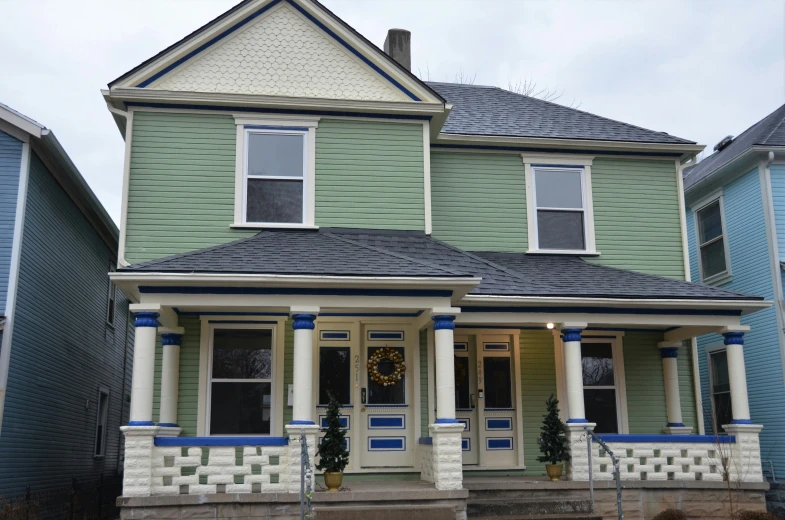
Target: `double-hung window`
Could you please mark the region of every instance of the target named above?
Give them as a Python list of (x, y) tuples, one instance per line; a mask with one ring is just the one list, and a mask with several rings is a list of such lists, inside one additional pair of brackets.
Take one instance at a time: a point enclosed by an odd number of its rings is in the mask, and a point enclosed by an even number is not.
[(727, 243), (723, 217), (723, 211), (722, 198), (720, 197), (705, 205), (695, 212), (696, 218), (700, 263), (701, 278), (703, 282), (717, 282), (725, 280), (730, 274), (727, 252)]
[(726, 350), (722, 349), (710, 353), (710, 379), (711, 389), (712, 415), (712, 422), (716, 432), (720, 430), (723, 425), (732, 423), (732, 410), (728, 369), (727, 356)]
[(596, 423), (595, 431), (599, 433), (620, 433), (619, 429), (618, 390), (616, 369), (614, 359), (612, 343), (584, 341), (581, 345), (584, 402), (586, 418), (589, 422)]

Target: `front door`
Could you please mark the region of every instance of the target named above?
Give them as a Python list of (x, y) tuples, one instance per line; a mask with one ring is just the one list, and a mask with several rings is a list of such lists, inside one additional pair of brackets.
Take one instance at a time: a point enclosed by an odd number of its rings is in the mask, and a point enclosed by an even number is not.
[(516, 410), (516, 396), (518, 392), (515, 377), (516, 371), (513, 356), (514, 344), (510, 335), (476, 335), (476, 366), (478, 394), (477, 411), (479, 418), (479, 434), (480, 466), (505, 467), (517, 466), (518, 461), (517, 453), (520, 447)]
[(360, 394), (360, 405), (358, 450), (361, 468), (414, 468), (416, 447), (414, 443), (414, 376), (416, 333), (409, 327), (390, 326), (386, 325), (366, 325), (362, 327)]
[(459, 422), (463, 423), (465, 427), (462, 437), (462, 456), (464, 465), (475, 465), (479, 463), (478, 448), (478, 417), (476, 405), (477, 401), (476, 352), (473, 341), (470, 345), (469, 337), (455, 336), (454, 344), (455, 362), (455, 395), (456, 417)]

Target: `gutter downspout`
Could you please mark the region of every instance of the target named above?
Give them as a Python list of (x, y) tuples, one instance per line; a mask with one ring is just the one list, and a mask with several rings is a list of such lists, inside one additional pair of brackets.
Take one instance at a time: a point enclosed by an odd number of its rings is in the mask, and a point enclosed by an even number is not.
[(113, 114), (126, 120), (124, 136), (125, 146), (123, 173), (123, 180), (121, 204), (121, 219), (119, 231), (117, 258), (117, 268), (126, 267), (130, 265), (125, 259), (126, 230), (128, 199), (130, 176), (131, 143), (131, 139), (133, 120), (133, 112), (120, 110), (107, 103), (108, 110)]
[[(2, 429), (2, 423), (4, 415), (4, 409), (9, 371), (12, 340), (15, 318), (15, 311), (18, 287), (19, 273), (26, 207), (27, 193), (31, 160), (30, 142), (24, 142), (20, 164), (20, 172), (15, 215), (14, 230), (5, 313), (6, 321), (3, 332), (2, 343), (0, 347), (0, 433)], [(42, 136), (46, 134), (49, 130), (43, 129)]]

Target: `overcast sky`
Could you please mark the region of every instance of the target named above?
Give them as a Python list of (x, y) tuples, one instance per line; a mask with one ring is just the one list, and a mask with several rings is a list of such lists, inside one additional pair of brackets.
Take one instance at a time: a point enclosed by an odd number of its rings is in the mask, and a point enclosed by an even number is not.
[[(581, 103), (579, 109), (694, 140), (710, 148), (726, 134), (737, 134), (785, 102), (785, 4), (782, 0), (614, 1), (474, 0), (323, 0), (326, 6), (381, 48), (388, 27), (412, 30), (412, 67), (424, 80), (453, 81), (459, 73), (478, 84), (502, 86), (528, 79), (564, 93), (559, 103)], [(237, 0), (0, 0), (0, 100), (52, 129), (112, 217), (119, 223), (122, 178), (123, 142), (99, 92), (107, 83), (233, 6)]]

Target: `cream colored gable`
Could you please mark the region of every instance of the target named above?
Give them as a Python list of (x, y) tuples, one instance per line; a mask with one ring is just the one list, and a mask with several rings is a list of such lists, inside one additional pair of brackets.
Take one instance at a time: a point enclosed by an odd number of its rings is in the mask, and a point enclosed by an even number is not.
[(408, 97), (340, 44), (283, 2), (260, 17), (151, 84), (146, 88), (173, 91), (207, 92), (380, 101), (411, 101)]

